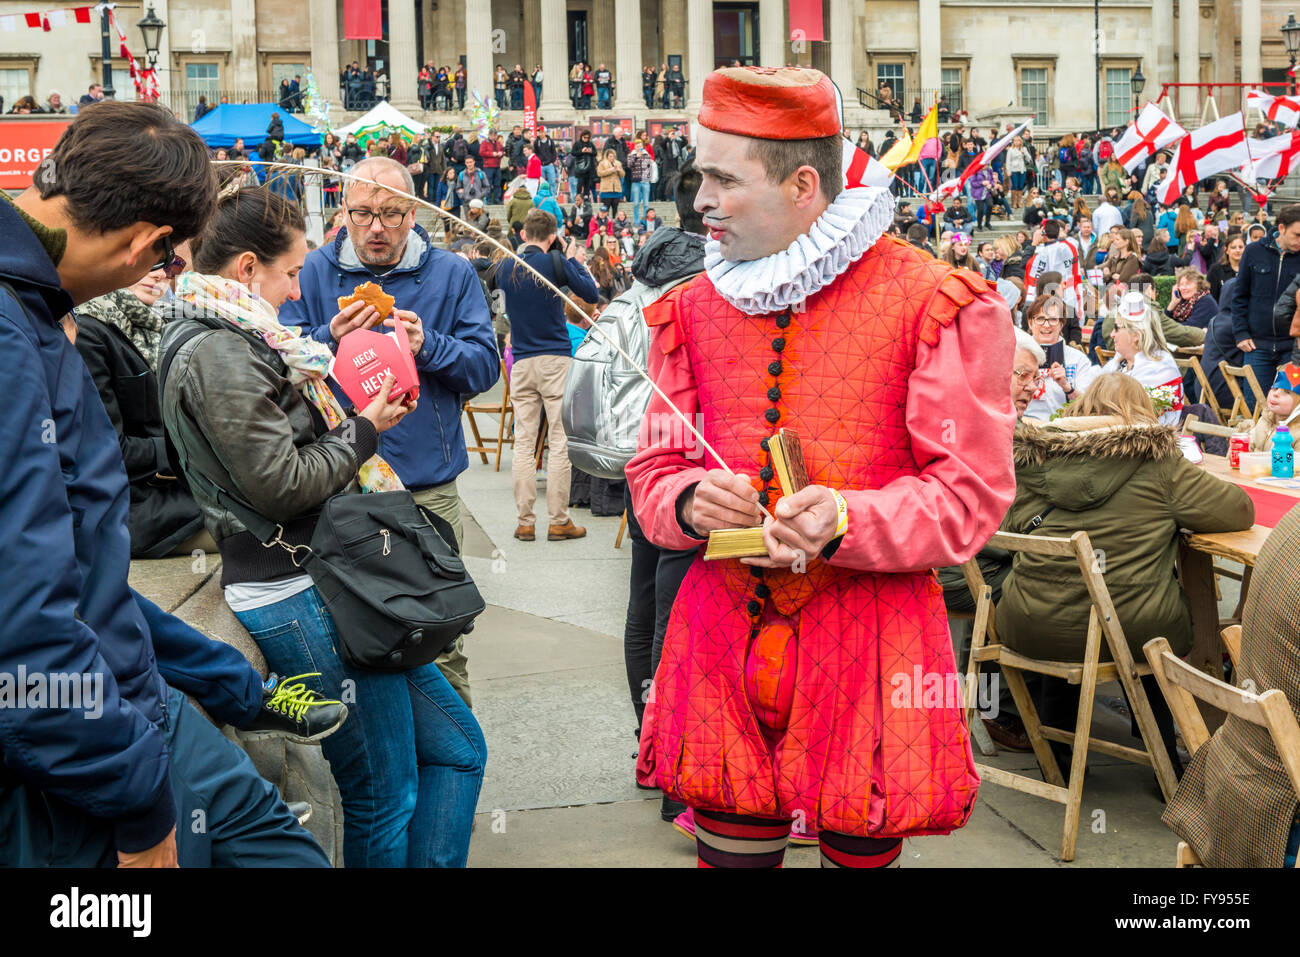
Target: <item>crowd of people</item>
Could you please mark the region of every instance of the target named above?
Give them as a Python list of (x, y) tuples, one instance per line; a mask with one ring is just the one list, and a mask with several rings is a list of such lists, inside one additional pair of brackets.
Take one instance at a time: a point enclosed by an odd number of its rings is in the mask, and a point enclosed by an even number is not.
[[(660, 815), (694, 840), (701, 866), (779, 867), (789, 841), (817, 844), (825, 867), (897, 867), (903, 838), (964, 827), (978, 791), (963, 700), (913, 708), (889, 693), (895, 675), (959, 670), (944, 610), (955, 567), (977, 555), (995, 589), (1000, 640), (1026, 656), (1081, 661), (1089, 626), (1083, 583), (1065, 588), (1064, 559), (1029, 564), (980, 549), (998, 529), (1066, 535), (1083, 528), (1110, 558), (1105, 580), (1135, 654), (1152, 634), (1187, 652), (1192, 621), (1173, 569), (1179, 532), (1250, 529), (1251, 498), (1183, 457), (1176, 427), (1207, 398), (1174, 354), (1193, 345), (1213, 390), (1219, 357), (1248, 367), (1271, 389), (1250, 440), (1260, 449), (1300, 412), (1300, 204), (1235, 223), (1218, 181), (1191, 187), (1171, 210), (1154, 209), (1139, 182), (1098, 172), (1104, 202), (1090, 209), (1080, 166), (1056, 171), (1062, 195), (1049, 206), (1009, 156), (993, 175), (1027, 209), (1023, 233), (976, 244), (963, 226), (984, 210), (911, 208), (888, 189), (846, 188), (839, 97), (820, 71), (728, 68), (709, 74), (696, 138), (580, 134), (571, 148), (524, 135), (343, 141), (329, 133), (317, 152), (323, 164), (352, 172), (321, 248), (309, 246), (296, 173), (211, 163), (252, 158), (242, 142), (214, 152), (183, 122), (153, 103), (110, 103), (78, 115), (53, 149), (49, 174), (13, 200), (0, 192), (0, 270), (16, 295), (0, 297), (0, 340), (14, 368), (12, 427), (0, 433), (0, 525), (5, 530), (0, 667), (112, 673), (104, 715), (87, 726), (80, 706), (9, 712), (0, 726), (0, 863), (149, 866), (255, 863), (324, 866), (328, 858), (242, 752), (195, 711), (188, 692), (218, 721), (321, 746), (342, 798), (348, 866), (464, 866), (487, 756), (462, 635), (418, 667), (369, 669), (353, 660), (356, 631), (301, 558), (344, 534), (321, 517), (337, 502), (362, 493), (403, 493), (420, 509), (419, 552), (453, 578), (464, 573), (458, 476), (468, 468), (462, 402), (508, 377), (514, 412), (512, 483), (519, 543), (537, 542), (537, 448), (546, 445), (547, 542), (581, 540), (563, 399), (571, 368), (593, 323), (629, 322), (657, 392), (643, 391), (634, 419), (649, 424), (602, 491), (626, 511), (633, 552), (624, 645), (641, 786), (663, 790)], [(128, 587), (129, 563), (199, 549), (220, 553), (222, 595), (274, 672), (267, 684), (239, 654), (151, 604)], [(328, 384), (325, 374), (348, 333), (381, 326), (402, 333), (418, 380), (418, 400), (388, 376), (362, 405)], [(1276, 865), (1300, 843), (1300, 825), (1256, 801), (1251, 814), (1268, 820), (1250, 854), (1209, 860)], [(1175, 804), (1214, 831), (1212, 768), (1198, 751)], [(1079, 688), (1047, 678), (1033, 690), (1045, 723), (1070, 725)], [(762, 546), (736, 560), (703, 561), (710, 532), (754, 527)], [(773, 445), (802, 434), (808, 485), (782, 489)], [(1171, 764), (1182, 770), (1171, 717), (1153, 680), (1143, 679)], [(1026, 748), (1025, 730), (1012, 711), (986, 722), (999, 744)], [(425, 197), (460, 220), (425, 229), (409, 196)], [(689, 431), (659, 425), (684, 414), (721, 462), (703, 461)], [(405, 533), (384, 528), (373, 540), (341, 542), (387, 555)], [(283, 156), (276, 113), (256, 157)], [(671, 224), (646, 206), (655, 188), (677, 208)], [(391, 297), (387, 315), (358, 291), (369, 283)], [(199, 806), (208, 816), (203, 833), (182, 825)], [(74, 347), (90, 374), (65, 374)], [(743, 105), (763, 95), (763, 124)], [(1156, 276), (1174, 278), (1166, 306)]]

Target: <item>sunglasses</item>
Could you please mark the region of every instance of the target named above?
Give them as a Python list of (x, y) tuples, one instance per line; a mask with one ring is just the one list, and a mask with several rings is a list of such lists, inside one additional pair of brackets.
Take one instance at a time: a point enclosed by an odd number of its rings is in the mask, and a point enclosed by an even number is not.
[(162, 259), (150, 268), (150, 272), (162, 270), (166, 278), (174, 278), (183, 272), (186, 264), (184, 259), (176, 255), (170, 234), (163, 237), (164, 251)]

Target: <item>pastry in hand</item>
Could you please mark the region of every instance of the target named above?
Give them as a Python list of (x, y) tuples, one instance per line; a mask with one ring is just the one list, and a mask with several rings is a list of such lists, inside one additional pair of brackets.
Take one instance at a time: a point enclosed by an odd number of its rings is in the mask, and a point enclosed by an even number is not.
[(370, 280), (356, 287), (351, 295), (337, 298), (339, 310), (343, 309), (355, 302), (361, 301), (376, 309), (380, 322), (391, 314), (395, 305), (394, 297), (385, 293), (382, 288)]

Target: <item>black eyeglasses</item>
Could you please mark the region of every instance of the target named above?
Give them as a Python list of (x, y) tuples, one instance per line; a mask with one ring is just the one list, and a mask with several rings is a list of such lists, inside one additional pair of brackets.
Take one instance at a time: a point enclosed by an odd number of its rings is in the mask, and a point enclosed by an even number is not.
[(407, 215), (415, 207), (411, 207), (403, 210), (387, 209), (377, 212), (367, 209), (348, 209), (349, 218), (353, 224), (359, 227), (369, 227), (373, 222), (377, 214), (383, 228), (394, 229), (400, 227)]
[(186, 264), (184, 259), (176, 255), (170, 233), (161, 238), (164, 245), (164, 254), (161, 260), (150, 268), (150, 272), (162, 270), (167, 278), (174, 278), (183, 272)]

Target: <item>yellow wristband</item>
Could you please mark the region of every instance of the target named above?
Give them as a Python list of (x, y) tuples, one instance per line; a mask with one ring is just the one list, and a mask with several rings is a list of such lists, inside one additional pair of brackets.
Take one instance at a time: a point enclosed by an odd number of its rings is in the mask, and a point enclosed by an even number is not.
[(836, 503), (837, 511), (837, 524), (835, 533), (833, 538), (839, 538), (843, 536), (847, 533), (849, 520), (849, 515), (847, 503), (842, 495), (838, 490), (832, 489), (831, 491)]

